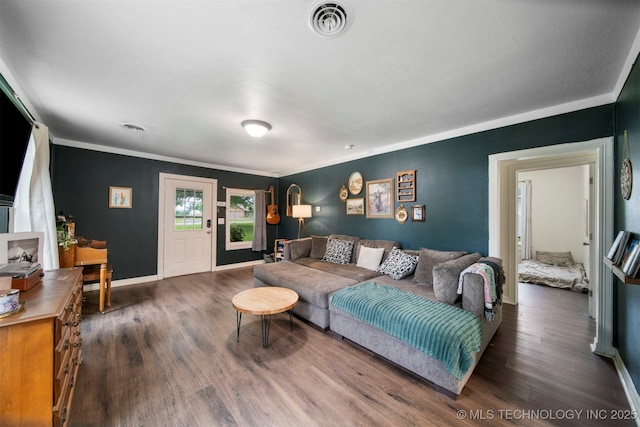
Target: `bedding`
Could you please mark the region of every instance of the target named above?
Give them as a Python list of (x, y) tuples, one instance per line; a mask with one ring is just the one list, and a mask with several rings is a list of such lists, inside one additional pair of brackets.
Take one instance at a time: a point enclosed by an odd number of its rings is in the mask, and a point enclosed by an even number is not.
[(554, 265), (532, 259), (522, 260), (518, 265), (518, 270), (519, 282), (538, 284), (559, 288), (569, 289), (583, 292), (587, 292), (589, 287), (589, 282), (584, 267), (582, 263), (574, 263), (571, 265)]

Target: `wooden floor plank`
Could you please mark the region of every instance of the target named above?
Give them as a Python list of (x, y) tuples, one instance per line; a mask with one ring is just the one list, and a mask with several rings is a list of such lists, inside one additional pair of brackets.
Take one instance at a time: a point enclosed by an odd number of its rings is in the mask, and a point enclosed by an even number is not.
[(273, 315), (268, 349), (262, 348), (260, 317), (244, 315), (239, 341), (236, 337), (236, 314), (230, 303), (235, 294), (253, 286), (252, 267), (193, 275), (112, 289), (112, 305), (103, 316), (97, 311), (97, 292), (87, 293), (83, 330), (84, 361), (80, 368), (71, 415), (71, 426), (356, 426), (529, 425), (632, 426), (635, 421), (587, 418), (584, 411), (579, 419), (551, 419), (551, 415), (574, 414), (581, 410), (630, 410), (612, 362), (589, 351), (596, 325), (587, 315), (587, 296), (569, 291), (520, 284), (520, 306), (504, 305), (504, 321), (460, 397), (454, 401), (408, 373), (368, 351), (316, 329), (296, 318), (290, 332), (288, 314)]

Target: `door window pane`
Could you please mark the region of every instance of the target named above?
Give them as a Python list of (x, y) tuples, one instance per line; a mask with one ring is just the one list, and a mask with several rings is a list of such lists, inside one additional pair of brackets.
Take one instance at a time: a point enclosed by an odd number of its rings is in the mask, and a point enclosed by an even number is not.
[(174, 221), (175, 230), (203, 230), (203, 191), (198, 189), (176, 188), (175, 212)]

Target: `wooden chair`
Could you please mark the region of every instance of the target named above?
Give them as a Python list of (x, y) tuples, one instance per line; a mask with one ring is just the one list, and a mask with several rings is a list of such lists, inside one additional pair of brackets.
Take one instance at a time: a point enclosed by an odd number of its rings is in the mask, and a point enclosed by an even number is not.
[(111, 285), (113, 269), (107, 258), (106, 241), (99, 241), (93, 240), (88, 242), (88, 246), (75, 246), (75, 258), (74, 265), (83, 267), (83, 283), (98, 281), (100, 282), (99, 297), (99, 311), (104, 314), (105, 301), (106, 299), (106, 306), (110, 306)]
[[(100, 287), (100, 299), (99, 306), (100, 312), (104, 314), (104, 306), (111, 307), (111, 285), (113, 270), (111, 263), (107, 262), (106, 267), (105, 285)], [(83, 284), (91, 282), (100, 281), (100, 273), (101, 265), (85, 265), (83, 271)]]

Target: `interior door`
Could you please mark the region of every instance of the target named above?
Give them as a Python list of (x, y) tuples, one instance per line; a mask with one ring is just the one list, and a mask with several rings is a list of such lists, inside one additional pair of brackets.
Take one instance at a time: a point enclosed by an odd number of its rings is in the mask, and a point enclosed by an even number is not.
[(213, 258), (213, 247), (215, 226), (212, 222), (214, 185), (215, 180), (191, 177), (177, 178), (172, 178), (163, 179), (164, 189), (163, 196), (163, 233), (162, 268), (164, 277), (169, 277), (211, 271), (214, 265)]

